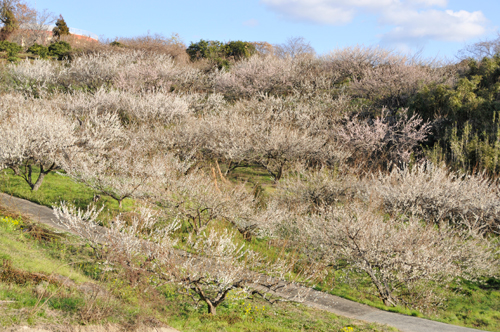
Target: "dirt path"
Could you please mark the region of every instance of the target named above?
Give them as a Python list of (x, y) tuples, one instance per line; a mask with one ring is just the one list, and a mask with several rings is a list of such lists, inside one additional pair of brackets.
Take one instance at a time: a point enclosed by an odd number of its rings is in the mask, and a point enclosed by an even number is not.
[[(299, 292), (305, 292), (304, 299), (302, 303), (308, 306), (324, 310), (340, 315), (365, 321), (385, 324), (395, 327), (404, 332), (452, 332), (481, 331), (471, 328), (461, 327), (410, 316), (384, 311), (336, 296), (313, 290), (304, 291), (308, 289), (300, 286), (298, 287), (287, 287), (286, 291), (273, 293), (281, 298), (292, 298)], [(60, 230), (67, 231), (52, 221), (55, 218), (51, 209), (25, 200), (0, 193), (0, 204), (32, 216), (34, 221), (37, 221)]]

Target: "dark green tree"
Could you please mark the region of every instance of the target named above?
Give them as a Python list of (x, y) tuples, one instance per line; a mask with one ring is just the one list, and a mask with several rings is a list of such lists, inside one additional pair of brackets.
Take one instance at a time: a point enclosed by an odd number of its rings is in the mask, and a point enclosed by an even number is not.
[(472, 171), (485, 169), (496, 175), (500, 173), (500, 54), (490, 57), (486, 57), (481, 60), (469, 59), (467, 63), (467, 69), (462, 72), (455, 86), (432, 84), (423, 86), (418, 93), (411, 98), (410, 107), (410, 112), (421, 116), (424, 120), (433, 122), (433, 134), (427, 145), (437, 151), (443, 151), (444, 155), (440, 157), (459, 168)]
[(187, 50), (186, 50), (192, 61), (199, 60), (204, 58), (209, 59), (213, 59), (225, 56), (224, 45), (221, 41), (208, 41), (203, 39), (196, 43), (191, 43)]
[(115, 40), (115, 41), (112, 42), (108, 45), (115, 47), (125, 47), (125, 45), (124, 44), (120, 42)]
[(256, 53), (256, 50), (254, 45), (248, 42), (238, 41), (232, 41), (225, 44), (219, 41), (214, 41), (200, 40), (199, 42), (190, 44), (190, 46), (186, 50), (192, 61), (199, 60), (203, 58), (209, 59), (226, 58), (232, 57), (236, 60), (247, 58)]
[(219, 41), (214, 41), (200, 40), (199, 42), (190, 44), (186, 51), (190, 57), (191, 61), (194, 61), (202, 59), (209, 59), (212, 63), (216, 64), (219, 69), (226, 68), (227, 70), (230, 66), (230, 59), (237, 61), (246, 58), (247, 58), (256, 53), (256, 50), (254, 45), (248, 42), (238, 41), (234, 41), (226, 43), (225, 44)]
[(10, 35), (16, 30), (18, 29), (19, 25), (18, 21), (13, 12), (12, 8), (5, 3), (4, 3), (2, 7), (0, 9), (0, 20), (3, 24), (3, 26), (0, 30), (0, 40), (7, 40)]
[(238, 41), (232, 41), (225, 44), (225, 52), (227, 57), (232, 57), (236, 60), (247, 58), (256, 53), (256, 49), (254, 45), (248, 42)]
[(62, 36), (66, 35), (70, 35), (69, 27), (67, 25), (61, 14), (55, 24), (57, 26), (51, 31), (53, 32), (53, 36), (59, 38)]

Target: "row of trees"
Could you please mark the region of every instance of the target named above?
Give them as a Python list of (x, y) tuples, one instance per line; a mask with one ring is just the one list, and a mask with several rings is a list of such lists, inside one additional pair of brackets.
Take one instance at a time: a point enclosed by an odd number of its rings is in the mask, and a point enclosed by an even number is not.
[(237, 60), (248, 58), (257, 53), (264, 55), (274, 55), (280, 58), (287, 58), (285, 57), (297, 58), (307, 56), (314, 56), (315, 52), (311, 45), (302, 37), (290, 37), (285, 43), (273, 45), (265, 42), (254, 42), (232, 41), (225, 43), (218, 41), (208, 41), (203, 39), (196, 43), (192, 43), (186, 50), (192, 61), (203, 59), (230, 58)]
[(288, 38), (287, 43), (272, 45), (266, 42), (254, 42), (232, 41), (225, 43), (218, 41), (213, 41), (201, 40), (195, 43), (192, 42), (186, 51), (192, 61), (207, 60), (216, 64), (219, 69), (229, 69), (232, 63), (236, 62), (243, 59), (247, 59), (256, 54), (265, 55), (271, 55), (282, 59), (289, 58), (294, 59), (302, 57), (313, 57), (315, 52), (311, 45), (301, 37)]

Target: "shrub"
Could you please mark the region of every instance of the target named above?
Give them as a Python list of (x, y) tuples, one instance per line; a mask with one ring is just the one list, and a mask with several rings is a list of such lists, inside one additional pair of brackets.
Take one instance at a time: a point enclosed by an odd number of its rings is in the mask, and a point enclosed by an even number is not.
[(8, 66), (7, 68), (11, 81), (11, 88), (20, 92), (27, 96), (40, 97), (44, 96), (54, 89), (60, 77), (66, 75), (67, 71), (67, 68), (56, 63), (48, 61), (40, 60), (31, 61), (25, 60), (14, 66)]
[(325, 207), (352, 200), (356, 196), (356, 192), (360, 189), (360, 181), (351, 175), (344, 175), (334, 171), (325, 168), (315, 171), (299, 170), (291, 176), (287, 176), (277, 184), (275, 193), (272, 197), (277, 204), (290, 211), (294, 211), (298, 208), (310, 212), (317, 212)]
[(409, 59), (403, 56), (394, 55), (392, 59), (387, 59), (387, 63), (374, 66), (365, 70), (362, 78), (357, 79), (353, 79), (349, 87), (353, 94), (360, 97), (368, 99), (377, 105), (393, 108), (407, 107), (410, 98), (425, 84), (451, 84), (453, 80), (453, 71), (451, 68), (439, 67), (431, 63), (413, 63), (414, 59)]
[[(261, 295), (267, 300), (266, 295), (279, 289), (284, 290), (289, 286), (283, 283), (284, 276), (295, 268), (292, 261), (280, 258), (271, 264), (267, 258), (239, 244), (236, 240), (234, 232), (210, 230), (197, 238), (189, 236), (187, 245), (191, 248), (192, 255), (186, 256), (177, 254), (172, 247), (178, 242), (172, 238), (172, 233), (180, 227), (178, 219), (166, 226), (160, 220), (161, 214), (147, 206), (140, 207), (134, 212), (135, 216), (128, 221), (118, 216), (114, 218), (109, 228), (96, 232), (98, 226), (96, 218), (100, 211), (90, 206), (84, 211), (62, 202), (59, 206), (54, 206), (54, 213), (57, 219), (56, 223), (72, 232), (88, 240), (88, 244), (108, 263), (139, 273), (147, 271), (153, 273), (155, 280), (161, 280), (158, 287), (164, 285), (163, 281), (179, 283), (195, 302), (203, 302), (207, 304), (209, 314), (215, 315), (219, 304), (245, 298), (251, 294)], [(297, 300), (304, 294), (300, 292), (290, 300)], [(102, 239), (106, 239), (107, 250), (103, 250)], [(264, 278), (258, 274), (264, 272), (272, 278)], [(252, 292), (249, 286), (259, 289), (259, 291)]]
[[(190, 68), (176, 65), (175, 61), (169, 56), (138, 51), (126, 52), (108, 52), (92, 53), (75, 57), (69, 66), (65, 66), (44, 61), (24, 62), (21, 68), (8, 67), (9, 71), (15, 75), (16, 87), (25, 90), (26, 83), (30, 84), (34, 81), (40, 82), (50, 76), (50, 83), (66, 89), (70, 87), (75, 88), (94, 91), (103, 86), (110, 86), (114, 84), (119, 89), (138, 91), (145, 90), (156, 90), (161, 89), (167, 92), (173, 85), (177, 89), (191, 88), (196, 84), (203, 84), (198, 71)], [(63, 54), (63, 58), (71, 54), (71, 51)]]
[(7, 52), (7, 54), (9, 58), (11, 57), (15, 58), (17, 54), (18, 53), (22, 51), (22, 47), (19, 45), (15, 43), (7, 41), (0, 41), (0, 51)]
[(38, 44), (37, 45), (36, 43), (29, 47), (27, 51), (33, 54), (41, 56), (39, 57), (41, 58), (45, 58), (48, 56), (49, 52), (49, 51), (48, 47)]
[(215, 90), (225, 94), (226, 96), (247, 97), (260, 93), (268, 93), (276, 95), (281, 95), (291, 91), (296, 81), (297, 72), (299, 68), (298, 64), (289, 58), (283, 59), (268, 56), (266, 57), (253, 57), (236, 63), (232, 68), (230, 72), (219, 72), (214, 77), (214, 86)]
[[(70, 158), (62, 162), (67, 175), (77, 182), (83, 183), (100, 194), (108, 196), (116, 200), (121, 208), (123, 200), (130, 197), (141, 198), (151, 193), (147, 192), (146, 185), (152, 186), (152, 183), (158, 183), (165, 175), (166, 158), (152, 158), (148, 160), (146, 155), (138, 155), (137, 151), (144, 150), (144, 146), (140, 145), (135, 142), (126, 142), (131, 147), (127, 149), (123, 147), (110, 151), (106, 150), (108, 144), (102, 144), (102, 141), (95, 141), (106, 148), (98, 150), (93, 146), (88, 147), (84, 152), (78, 151), (72, 154)], [(107, 142), (117, 142), (120, 131), (119, 119), (115, 114), (104, 117), (94, 116), (94, 119), (103, 123), (109, 122), (116, 130), (112, 131), (110, 137), (107, 137)], [(93, 123), (87, 123), (87, 127), (91, 136), (96, 136), (91, 127)], [(90, 142), (87, 137), (83, 137), (82, 141)], [(104, 122), (101, 118), (113, 120)]]
[(226, 58), (227, 54), (227, 50), (225, 46), (222, 42), (216, 41), (209, 41), (201, 40), (197, 43), (193, 43), (188, 47), (186, 51), (190, 57), (191, 61), (194, 61), (204, 59), (209, 59), (213, 63), (220, 69), (224, 68), (229, 69), (230, 65), (228, 60)]
[(481, 61), (470, 60), (468, 63), (469, 68), (454, 87), (449, 84), (428, 84), (422, 87), (419, 91), (412, 99), (410, 107), (414, 112), (418, 112), (425, 119), (433, 120), (440, 117), (445, 117), (449, 119), (452, 124), (456, 123), (461, 126), (468, 121), (472, 121), (475, 132), (481, 132), (486, 129), (488, 133), (496, 130), (496, 125), (492, 126), (491, 121), (494, 112), (499, 110), (500, 106), (497, 100), (498, 93), (500, 92), (500, 83), (498, 83), (500, 76), (500, 56), (496, 56), (492, 58), (485, 58)]
[(79, 55), (88, 54), (92, 54), (104, 52), (109, 51), (110, 47), (109, 44), (104, 43), (90, 38), (86, 39), (82, 39), (76, 35), (67, 35), (61, 37), (58, 41), (64, 41), (70, 44), (72, 51)]
[(59, 95), (61, 104), (63, 102), (65, 112), (69, 112), (79, 116), (86, 117), (96, 109), (103, 110), (106, 114), (111, 113), (118, 112), (122, 121), (126, 118), (128, 123), (141, 124), (151, 124), (172, 125), (182, 120), (190, 114), (190, 101), (197, 96), (181, 96), (165, 92), (148, 92), (138, 93), (119, 90), (114, 90), (108, 91), (104, 88), (99, 88), (93, 95), (82, 91), (76, 91), (71, 96)]
[(223, 68), (229, 69), (229, 64), (228, 59), (231, 58), (237, 60), (245, 59), (256, 53), (256, 48), (252, 43), (240, 41), (232, 41), (225, 44), (219, 41), (211, 41), (201, 40), (197, 43), (192, 43), (186, 50), (192, 61), (204, 59), (209, 59), (215, 62), (220, 69)]
[(109, 44), (111, 46), (118, 47), (122, 47), (126, 46), (124, 45), (118, 41), (114, 41)]
[[(215, 115), (207, 116), (201, 121), (192, 120), (177, 128), (172, 140), (178, 147), (182, 147), (188, 150), (194, 147), (199, 148), (205, 156), (219, 159), (232, 164), (234, 168), (246, 163), (258, 165), (265, 169), (276, 183), (295, 163), (309, 161), (324, 162), (333, 157), (327, 146), (327, 136), (307, 129), (294, 128), (266, 114), (258, 114), (254, 116), (239, 114), (231, 110)], [(265, 116), (269, 117), (263, 120)]]
[[(58, 160), (63, 150), (74, 144), (75, 140), (73, 136), (74, 125), (71, 120), (58, 113), (36, 107), (32, 107), (28, 110), (17, 112), (11, 116), (6, 112), (2, 115), (0, 129), (3, 134), (0, 138), (0, 168), (9, 168), (13, 170), (15, 174), (23, 178), (30, 187), (32, 191), (37, 191), (41, 185), (45, 175), (58, 168)], [(40, 170), (36, 182), (32, 176), (34, 172), (34, 166)]]
[(70, 51), (71, 51), (71, 46), (68, 42), (64, 41), (59, 41), (54, 43), (53, 43), (49, 46), (48, 51), (49, 49), (49, 54), (53, 56), (57, 56), (60, 60), (61, 59)]
[[(102, 65), (109, 68), (114, 61), (121, 68), (115, 72), (114, 83), (115, 87), (126, 90), (135, 91), (182, 90), (185, 86), (192, 89), (193, 85), (203, 83), (197, 70), (187, 67), (178, 65), (171, 55), (152, 53), (141, 51), (135, 51), (132, 53), (123, 53), (123, 56), (109, 54)], [(95, 77), (89, 77), (90, 80), (95, 81)], [(78, 61), (83, 59), (79, 57)]]
[(473, 279), (480, 275), (495, 275), (498, 270), (494, 247), (486, 239), (473, 233), (461, 233), (445, 224), (441, 225), (439, 229), (431, 225), (422, 223), (418, 216), (384, 216), (370, 207), (357, 203), (342, 206), (328, 206), (322, 209), (318, 213), (298, 212), (278, 208), (274, 205), (269, 206), (269, 213), (262, 224), (270, 228), (272, 233), (292, 241), (295, 247), (300, 247), (308, 257), (316, 257), (327, 265), (332, 265), (338, 268), (362, 273), (369, 277), (379, 296), (386, 306), (394, 306), (400, 304), (420, 309), (427, 309), (443, 302), (434, 291), (436, 286), (446, 283), (456, 277)]
[(337, 135), (340, 142), (345, 146), (352, 149), (357, 163), (364, 161), (370, 166), (375, 168), (382, 164), (386, 164), (391, 161), (398, 162), (409, 162), (413, 152), (420, 142), (425, 141), (430, 129), (430, 125), (417, 116), (408, 117), (406, 114), (397, 119), (383, 115), (382, 116), (368, 121), (360, 119), (356, 115), (353, 119), (347, 120), (345, 124), (337, 130)]

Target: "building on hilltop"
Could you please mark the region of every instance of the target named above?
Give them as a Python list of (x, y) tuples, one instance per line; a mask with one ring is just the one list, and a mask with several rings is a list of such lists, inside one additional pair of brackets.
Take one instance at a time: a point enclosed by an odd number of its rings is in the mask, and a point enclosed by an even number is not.
[[(18, 43), (24, 46), (28, 46), (35, 43), (42, 44), (44, 45), (50, 43), (54, 38), (52, 31), (55, 26), (53, 25), (44, 25), (42, 26), (31, 26), (21, 27), (19, 30)], [(69, 28), (71, 36), (77, 45), (79, 41), (86, 42), (98, 42), (98, 37), (96, 34), (80, 29), (73, 28)]]

